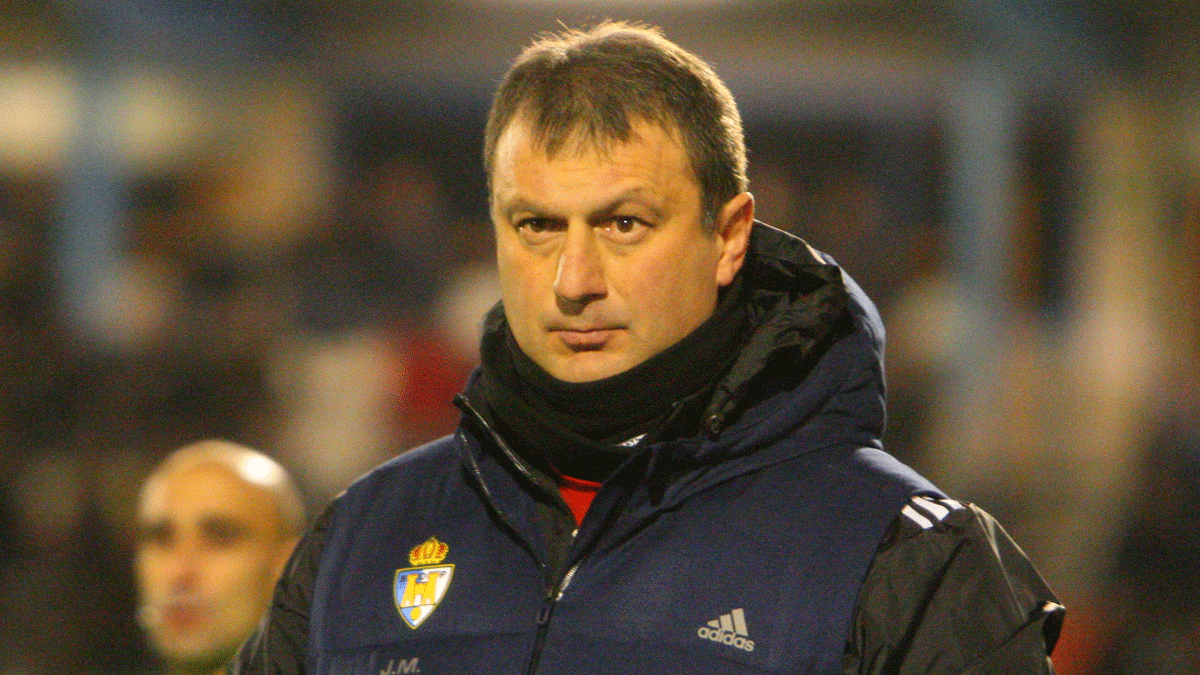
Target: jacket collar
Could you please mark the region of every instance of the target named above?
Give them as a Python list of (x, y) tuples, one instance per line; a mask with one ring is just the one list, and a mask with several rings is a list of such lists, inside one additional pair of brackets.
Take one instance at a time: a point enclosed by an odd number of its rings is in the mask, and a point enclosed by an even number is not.
[(756, 222), (746, 263), (754, 333), (708, 405), (701, 435), (648, 449), (657, 455), (649, 464), (647, 479), (656, 502), (765, 466), (813, 451), (836, 446), (880, 447), (885, 417), (883, 364), (884, 332), (877, 310), (858, 286), (828, 255), (817, 251), (796, 236)]
[[(753, 227), (745, 271), (754, 333), (714, 393), (705, 410), (699, 435), (651, 445), (647, 450), (654, 455), (649, 462), (633, 462), (630, 466), (643, 466), (664, 489), (683, 474), (704, 468), (713, 480), (726, 473), (734, 475), (803, 453), (833, 445), (880, 447), (884, 422), (883, 327), (876, 308), (852, 279), (827, 254), (821, 253), (799, 238), (758, 221)], [(486, 445), (499, 445), (501, 460), (529, 480), (544, 482), (485, 425), (480, 428), (478, 415), (466, 415)], [(795, 441), (767, 451), (786, 437)], [(470, 413), (463, 400), (457, 403)]]

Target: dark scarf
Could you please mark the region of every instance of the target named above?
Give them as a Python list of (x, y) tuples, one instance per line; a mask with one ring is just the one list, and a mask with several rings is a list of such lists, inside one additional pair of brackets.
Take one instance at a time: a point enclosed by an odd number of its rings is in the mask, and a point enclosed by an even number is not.
[(598, 381), (575, 383), (555, 379), (525, 355), (517, 345), (499, 304), (487, 317), (481, 346), (482, 372), (467, 391), (468, 398), (482, 403), (481, 412), (520, 455), (545, 472), (598, 482), (605, 480), (635, 449), (640, 440), (690, 435), (698, 431), (699, 419), (718, 381), (730, 368), (747, 336), (747, 315), (740, 273), (723, 294), (713, 315), (678, 343), (625, 372)]

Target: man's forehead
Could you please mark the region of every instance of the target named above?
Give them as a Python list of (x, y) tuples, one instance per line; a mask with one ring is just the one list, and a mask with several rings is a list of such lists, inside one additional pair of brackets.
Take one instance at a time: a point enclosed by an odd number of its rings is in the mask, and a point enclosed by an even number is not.
[(637, 124), (627, 141), (616, 140), (597, 147), (590, 144), (584, 138), (554, 152), (539, 139), (526, 122), (510, 126), (497, 145), (490, 195), (493, 206), (519, 198), (514, 193), (521, 176), (537, 176), (526, 171), (528, 167), (544, 161), (556, 168), (547, 175), (570, 182), (569, 174), (575, 169), (582, 168), (589, 172), (598, 167), (612, 167), (615, 176), (641, 175), (646, 182), (641, 191), (658, 192), (662, 185), (678, 178), (695, 183), (686, 149), (674, 138), (649, 122)]
[(241, 519), (254, 517), (255, 513), (272, 511), (263, 504), (269, 504), (270, 498), (266, 491), (241, 479), (231, 468), (217, 462), (202, 462), (188, 465), (154, 475), (147, 481), (139, 504), (138, 515), (140, 520), (145, 521), (184, 517), (197, 518), (205, 514)]
[(585, 155), (592, 154), (602, 158), (609, 156), (617, 146), (645, 141), (648, 135), (660, 135), (682, 146), (682, 137), (677, 125), (641, 117), (628, 117), (628, 133), (624, 137), (605, 132), (596, 125), (580, 120), (561, 129), (551, 129), (537, 123), (534, 115), (524, 112), (513, 117), (501, 133), (497, 145), (497, 155), (505, 144), (509, 144), (509, 148), (520, 147), (532, 148), (543, 153), (551, 159), (561, 154)]

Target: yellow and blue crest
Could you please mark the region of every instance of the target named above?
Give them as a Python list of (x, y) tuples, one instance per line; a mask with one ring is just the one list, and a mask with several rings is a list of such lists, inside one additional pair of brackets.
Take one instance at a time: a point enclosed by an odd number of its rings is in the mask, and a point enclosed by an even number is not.
[(396, 570), (393, 591), (395, 604), (401, 616), (410, 627), (415, 629), (431, 615), (446, 594), (453, 576), (454, 564), (440, 564), (448, 553), (448, 545), (432, 537), (410, 551), (409, 560), (413, 567)]

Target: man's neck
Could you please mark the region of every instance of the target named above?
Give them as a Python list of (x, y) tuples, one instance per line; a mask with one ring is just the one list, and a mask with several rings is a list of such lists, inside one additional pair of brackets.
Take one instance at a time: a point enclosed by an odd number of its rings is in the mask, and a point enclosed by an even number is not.
[(165, 675), (226, 675), (229, 671), (229, 664), (225, 664), (212, 669), (198, 668), (190, 668), (183, 664), (168, 664), (164, 670)]
[(521, 351), (499, 312), (490, 317), (482, 344), (483, 373), (470, 397), (484, 402), (485, 415), (523, 455), (562, 474), (589, 481), (601, 482), (637, 448), (621, 445), (627, 440), (647, 434), (658, 439), (666, 429), (673, 435), (688, 435), (698, 430), (698, 418), (715, 386), (736, 357), (744, 340), (746, 310), (739, 279), (723, 298), (711, 318), (673, 346), (623, 373), (595, 382), (573, 383), (554, 379)]

